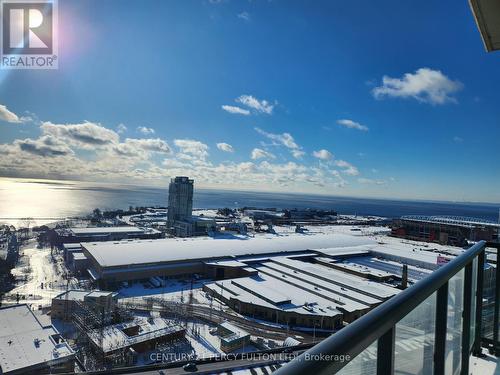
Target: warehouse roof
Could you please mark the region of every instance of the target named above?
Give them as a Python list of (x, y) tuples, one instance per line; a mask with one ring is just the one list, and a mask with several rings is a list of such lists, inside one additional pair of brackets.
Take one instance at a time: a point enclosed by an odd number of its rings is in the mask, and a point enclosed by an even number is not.
[[(233, 279), (227, 279), (205, 284), (204, 288), (211, 290), (217, 294), (221, 293), (222, 296), (258, 306), (274, 309), (278, 309), (284, 312), (292, 312), (303, 315), (309, 315), (328, 316), (333, 317), (342, 315), (341, 311), (336, 308), (342, 305), (313, 294), (307, 291), (293, 285), (288, 284), (283, 281), (264, 274), (259, 274), (259, 276), (255, 276)], [(273, 304), (271, 298), (281, 294), (281, 300)], [(342, 304), (343, 308), (348, 307), (350, 311), (356, 310), (347, 304)]]
[(144, 229), (132, 226), (117, 226), (113, 227), (77, 227), (69, 228), (72, 233), (77, 236), (95, 235), (113, 233), (144, 233)]
[(59, 338), (59, 334), (51, 325), (47, 326), (42, 325), (27, 305), (17, 305), (9, 307), (0, 308), (0, 373), (9, 373), (14, 371), (25, 370), (29, 367), (34, 368), (38, 365), (42, 366), (72, 358), (75, 354), (70, 347), (63, 341)]
[(82, 243), (82, 245), (97, 262), (103, 267), (124, 266), (199, 259), (210, 259), (237, 256), (292, 252), (312, 249), (352, 247), (376, 243), (368, 238), (338, 234), (315, 235), (299, 234), (292, 234), (287, 236), (239, 237), (176, 239), (143, 240), (120, 242)]
[[(348, 291), (347, 294), (348, 296), (352, 291), (381, 300), (387, 299), (398, 293), (398, 290), (394, 288), (381, 283), (372, 281), (337, 270), (320, 265), (312, 264), (282, 257), (283, 258), (273, 258), (266, 266), (272, 266), (273, 268), (280, 269), (275, 265), (280, 265), (284, 269), (296, 270), (298, 275), (303, 274), (307, 274), (314, 277), (315, 279), (327, 281), (329, 283), (338, 285)], [(361, 299), (365, 303), (373, 303), (368, 299)]]

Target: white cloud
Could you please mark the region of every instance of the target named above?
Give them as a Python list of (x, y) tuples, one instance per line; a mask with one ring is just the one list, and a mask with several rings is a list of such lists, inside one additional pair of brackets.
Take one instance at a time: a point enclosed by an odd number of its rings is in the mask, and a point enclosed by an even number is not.
[(145, 151), (141, 148), (129, 142), (123, 142), (125, 143), (120, 143), (112, 146), (111, 150), (117, 155), (119, 156), (133, 158), (138, 158), (145, 159), (147, 156)]
[(199, 159), (205, 159), (208, 155), (208, 149), (209, 147), (205, 144), (199, 141), (187, 139), (174, 139), (174, 144), (180, 149), (181, 153), (190, 155), (195, 157)]
[(50, 122), (44, 122), (40, 127), (43, 133), (54, 137), (66, 142), (70, 145), (84, 149), (92, 149), (105, 147), (111, 144), (118, 143), (119, 139), (119, 135), (112, 130), (108, 129), (97, 123), (93, 123), (86, 121), (80, 124), (54, 124)]
[(320, 149), (322, 150), (315, 151), (314, 150), (312, 155), (316, 158), (323, 160), (329, 160), (333, 159), (334, 155), (332, 153), (325, 149)]
[(19, 117), (18, 115), (11, 111), (4, 105), (0, 105), (0, 121), (4, 121), (9, 123), (13, 123), (20, 124), (30, 121), (33, 119), (29, 116), (23, 116)]
[(250, 14), (248, 12), (244, 11), (240, 13), (236, 16), (239, 18), (244, 20), (245, 21), (250, 21)]
[(217, 143), (217, 148), (222, 151), (227, 152), (233, 153), (234, 151), (233, 147), (230, 144), (222, 142), (223, 143)]
[(251, 153), (251, 159), (256, 160), (256, 159), (265, 158), (275, 159), (275, 155), (274, 155), (271, 153), (264, 150), (258, 148), (254, 148)]
[(235, 99), (236, 102), (246, 108), (242, 108), (241, 106), (223, 105), (221, 106), (224, 111), (234, 114), (239, 114), (249, 116), (252, 112), (257, 114), (261, 113), (271, 115), (275, 106), (277, 103), (272, 104), (266, 100), (260, 100), (251, 95), (242, 95)]
[(450, 102), (456, 102), (457, 100), (453, 95), (463, 88), (463, 84), (459, 81), (450, 79), (440, 71), (427, 68), (420, 68), (414, 73), (407, 73), (401, 78), (395, 78), (383, 76), (382, 81), (382, 85), (373, 89), (372, 92), (375, 98), (379, 99), (387, 97), (413, 98), (421, 102), (429, 103), (435, 105), (441, 105)]
[(298, 159), (302, 159), (302, 158), (306, 153), (303, 151), (299, 149), (292, 149), (291, 152), (294, 158)]
[[(333, 162), (312, 166), (298, 162), (276, 162), (277, 157), (265, 146), (253, 150), (247, 160), (237, 163), (230, 161), (214, 164), (209, 159), (209, 147), (201, 141), (189, 139), (177, 139), (172, 142), (173, 151), (167, 142), (159, 138), (132, 138), (120, 139), (119, 130), (125, 131), (124, 127), (118, 126), (114, 130), (106, 128), (100, 124), (86, 121), (78, 124), (56, 124), (46, 121), (41, 127), (42, 135), (37, 139), (20, 139), (8, 144), (0, 144), (0, 175), (23, 177), (82, 179), (125, 182), (135, 179), (142, 182), (165, 181), (175, 175), (189, 175), (205, 186), (232, 186), (240, 188), (292, 191), (312, 191), (331, 192), (336, 188), (341, 188), (347, 184), (338, 171), (332, 171)], [(275, 134), (263, 132), (275, 145), (285, 147), (296, 157), (300, 157), (304, 152), (289, 133)], [(230, 144), (222, 142), (217, 144), (218, 149), (227, 152), (235, 151)]]
[(341, 119), (337, 121), (338, 124), (345, 127), (359, 130), (364, 131), (368, 131), (369, 129), (368, 127), (352, 120), (348, 119)]
[(122, 134), (128, 130), (128, 129), (124, 124), (120, 123), (116, 128), (116, 132), (119, 134)]
[(287, 133), (277, 134), (269, 133), (257, 127), (254, 129), (260, 134), (276, 143), (273, 145), (284, 146), (289, 149), (293, 156), (298, 159), (302, 158), (305, 153), (299, 145), (295, 141), (291, 134)]
[(153, 138), (147, 139), (132, 139), (128, 138), (124, 141), (126, 143), (142, 149), (146, 151), (156, 152), (157, 153), (170, 154), (172, 151), (168, 144), (163, 140), (159, 138), (151, 139)]
[(237, 106), (225, 105), (223, 105), (221, 106), (223, 110), (232, 114), (239, 114), (247, 116), (250, 115), (250, 111)]
[(242, 95), (236, 99), (236, 102), (240, 103), (260, 113), (271, 114), (272, 114), (275, 105), (270, 103), (266, 100), (260, 100), (256, 98), (251, 95)]
[(333, 163), (335, 163), (335, 165), (341, 168), (343, 168), (342, 173), (347, 174), (345, 175), (355, 176), (359, 175), (359, 170), (354, 166), (348, 162), (344, 160), (337, 160)]
[(143, 126), (139, 126), (138, 128), (137, 126), (137, 131), (145, 135), (150, 135), (155, 134), (155, 130), (152, 128), (145, 127)]
[(454, 142), (457, 143), (461, 143), (465, 140), (463, 138), (458, 136), (454, 136), (453, 139)]

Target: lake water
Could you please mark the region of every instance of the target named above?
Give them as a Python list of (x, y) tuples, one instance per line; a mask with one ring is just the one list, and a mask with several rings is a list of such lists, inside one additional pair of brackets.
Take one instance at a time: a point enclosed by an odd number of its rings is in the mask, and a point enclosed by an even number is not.
[[(15, 225), (22, 217), (32, 217), (41, 223), (53, 218), (61, 218), (71, 216), (83, 216), (89, 214), (94, 208), (107, 209), (126, 209), (130, 206), (167, 206), (168, 188), (145, 187), (115, 184), (107, 184), (82, 182), (0, 178), (0, 222), (7, 222)], [(470, 216), (497, 221), (499, 205), (489, 204), (371, 199), (298, 194), (251, 192), (199, 189), (195, 189), (194, 200), (194, 208), (211, 208), (252, 206), (262, 208), (309, 208), (332, 209), (342, 214), (377, 215), (391, 218), (409, 214)]]

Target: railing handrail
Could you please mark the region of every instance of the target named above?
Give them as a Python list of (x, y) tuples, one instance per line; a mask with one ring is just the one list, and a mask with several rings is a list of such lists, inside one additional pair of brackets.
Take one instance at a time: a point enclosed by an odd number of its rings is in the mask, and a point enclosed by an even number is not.
[[(345, 361), (332, 361), (328, 360), (337, 355), (349, 356), (351, 360), (390, 330), (401, 320), (473, 260), (486, 246), (486, 241), (479, 241), (463, 253), (425, 278), (388, 300), (338, 332), (327, 338), (275, 372), (276, 375), (333, 374), (349, 363)], [(326, 360), (307, 360), (307, 358), (325, 358)]]

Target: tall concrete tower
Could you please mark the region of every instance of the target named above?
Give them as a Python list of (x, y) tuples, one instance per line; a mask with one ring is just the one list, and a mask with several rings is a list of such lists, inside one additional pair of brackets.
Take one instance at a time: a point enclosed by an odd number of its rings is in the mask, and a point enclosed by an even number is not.
[(168, 223), (169, 227), (173, 226), (174, 222), (191, 218), (192, 214), (193, 196), (193, 188), (194, 180), (190, 179), (187, 177), (176, 177), (172, 179), (169, 186), (168, 209)]

